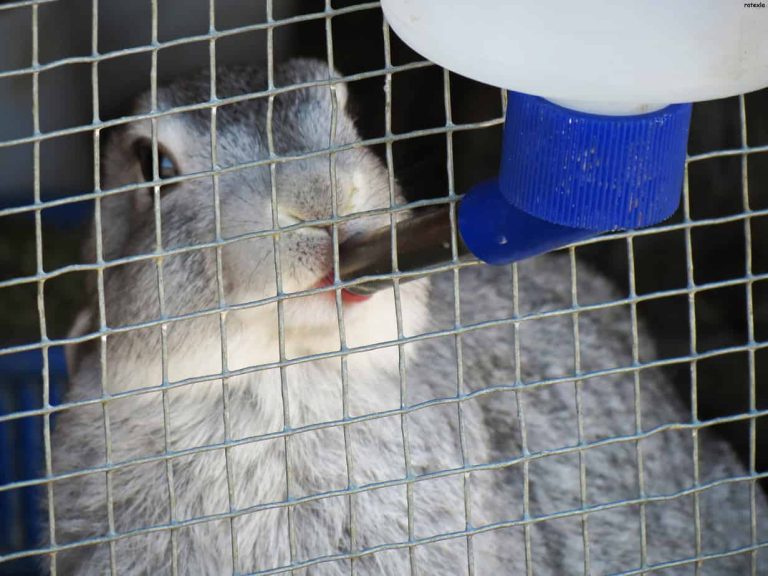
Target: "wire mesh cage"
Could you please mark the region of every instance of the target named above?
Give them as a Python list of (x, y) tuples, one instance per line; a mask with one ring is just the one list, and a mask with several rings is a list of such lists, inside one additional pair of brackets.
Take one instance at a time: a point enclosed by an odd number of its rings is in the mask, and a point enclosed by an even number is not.
[[(0, 4), (0, 263), (0, 573), (404, 573), (760, 573), (766, 569), (763, 485), (767, 454), (761, 448), (765, 411), (766, 220), (765, 193), (768, 182), (768, 91), (696, 105), (681, 208), (673, 220), (655, 227), (597, 237), (552, 255), (493, 270), (456, 258), (455, 207), (465, 189), (496, 170), (506, 94), (452, 74), (412, 53), (388, 28), (377, 1), (224, 1), (120, 3), (103, 0), (26, 0)], [(341, 279), (339, 246), (358, 229), (390, 228), (392, 269), (376, 306), (355, 302), (344, 289), (361, 281)], [(416, 273), (398, 271), (397, 221), (438, 206), (448, 207), (454, 233), (453, 262)]]

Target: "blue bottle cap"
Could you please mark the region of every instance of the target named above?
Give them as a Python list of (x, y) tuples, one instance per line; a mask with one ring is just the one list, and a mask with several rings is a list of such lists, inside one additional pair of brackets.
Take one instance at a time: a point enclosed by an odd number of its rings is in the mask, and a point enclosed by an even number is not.
[(655, 112), (631, 116), (604, 116), (570, 110), (539, 97), (509, 91), (499, 184), (502, 193), (512, 205), (532, 215), (550, 222), (571, 227), (603, 231), (649, 226), (670, 217), (679, 206), (692, 104), (673, 104)]

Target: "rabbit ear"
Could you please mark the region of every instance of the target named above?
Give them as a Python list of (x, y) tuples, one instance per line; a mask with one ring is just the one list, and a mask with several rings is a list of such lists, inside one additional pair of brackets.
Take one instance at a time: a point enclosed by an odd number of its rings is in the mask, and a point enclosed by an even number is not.
[(331, 84), (332, 93), (335, 92), (336, 100), (340, 111), (345, 111), (349, 94), (347, 84), (343, 82)]

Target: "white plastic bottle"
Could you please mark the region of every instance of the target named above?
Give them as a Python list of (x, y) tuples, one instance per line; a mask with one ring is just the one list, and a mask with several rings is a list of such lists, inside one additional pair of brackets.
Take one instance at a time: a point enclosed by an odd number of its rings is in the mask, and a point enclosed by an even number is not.
[(651, 225), (669, 217), (679, 204), (692, 102), (724, 97), (768, 86), (768, 10), (735, 0), (473, 0), (381, 0), (385, 16), (400, 38), (427, 58), (459, 74), (509, 90), (502, 162), (498, 181), (478, 185), (467, 193), (459, 208), (459, 233), (470, 252), (490, 263), (503, 263), (523, 258), (605, 231)]
[(768, 85), (768, 8), (749, 8), (739, 0), (580, 0), (576, 2), (569, 0), (382, 0), (382, 8), (391, 27), (408, 45), (431, 60), (462, 75), (499, 87), (549, 98), (568, 107), (596, 113), (640, 113), (669, 104), (713, 99), (749, 92)]

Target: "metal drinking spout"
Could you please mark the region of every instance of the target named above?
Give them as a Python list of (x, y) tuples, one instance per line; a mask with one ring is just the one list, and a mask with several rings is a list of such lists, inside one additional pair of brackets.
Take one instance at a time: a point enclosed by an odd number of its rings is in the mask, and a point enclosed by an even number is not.
[[(531, 215), (511, 205), (499, 191), (498, 181), (492, 180), (475, 186), (462, 200), (457, 208), (456, 227), (451, 226), (450, 214), (447, 206), (397, 222), (397, 267), (400, 273), (412, 273), (400, 277), (400, 283), (420, 278), (432, 272), (435, 267), (453, 262), (452, 239), (455, 238), (457, 259), (463, 263), (477, 263), (504, 264), (528, 258), (598, 234), (600, 231), (558, 225)], [(390, 275), (393, 271), (391, 226), (386, 226), (366, 233), (356, 235), (339, 246), (340, 278), (345, 281), (371, 276)], [(346, 287), (346, 291), (359, 295), (368, 295), (392, 286), (391, 277), (375, 279)]]
[[(517, 261), (553, 250), (576, 241), (596, 235), (599, 231), (559, 225), (531, 215), (511, 205), (499, 191), (498, 181), (492, 180), (475, 186), (462, 200), (457, 210), (455, 241), (458, 262), (503, 264)], [(400, 273), (412, 273), (400, 277), (400, 283), (419, 278), (432, 272), (435, 267), (453, 262), (452, 240), (454, 236), (448, 206), (397, 222), (397, 267)], [(391, 275), (393, 270), (391, 225), (354, 236), (339, 246), (340, 277), (344, 282), (370, 276)], [(346, 287), (346, 291), (359, 295), (368, 295), (392, 286), (391, 277), (375, 279)]]
[[(397, 267), (400, 272), (412, 272), (423, 270), (424, 274), (401, 276), (400, 283), (419, 278), (428, 273), (432, 267), (453, 261), (452, 240), (452, 229), (450, 221), (449, 208), (445, 206), (401, 221), (396, 224), (397, 256)], [(392, 242), (391, 226), (387, 226), (369, 232), (356, 235), (339, 246), (340, 273), (341, 280), (350, 280), (368, 276), (388, 274), (393, 273)], [(369, 295), (393, 285), (391, 279), (377, 279), (346, 287), (349, 292), (360, 295)], [(456, 239), (457, 256), (461, 261), (476, 260), (457, 232)]]

